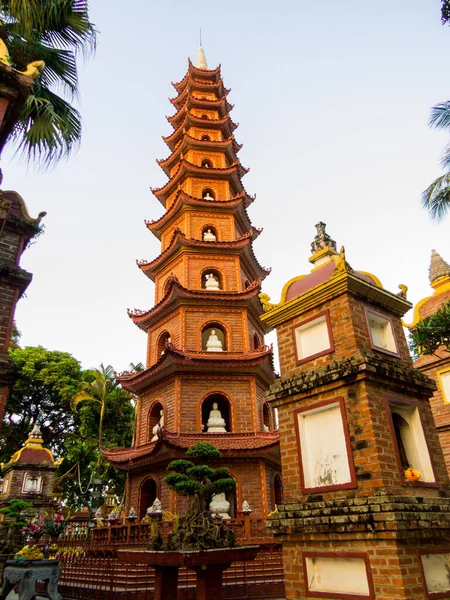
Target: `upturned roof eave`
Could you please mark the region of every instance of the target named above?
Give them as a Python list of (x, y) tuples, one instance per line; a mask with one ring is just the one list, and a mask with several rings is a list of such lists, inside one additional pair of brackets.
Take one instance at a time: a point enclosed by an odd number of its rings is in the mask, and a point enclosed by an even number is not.
[[(258, 456), (264, 457), (269, 453), (277, 449), (279, 442), (279, 431), (267, 432), (253, 432), (236, 435), (232, 433), (218, 434), (207, 433), (189, 434), (177, 434), (163, 430), (162, 436), (156, 442), (135, 448), (130, 448), (102, 450), (103, 456), (113, 465), (122, 470), (128, 471), (141, 468), (149, 464), (157, 462), (165, 463), (172, 459), (169, 449), (185, 454), (187, 448), (200, 441), (208, 441), (220, 449), (223, 458), (230, 457), (254, 458)], [(243, 447), (243, 443), (247, 443), (247, 447)], [(256, 442), (252, 445), (251, 439)], [(265, 433), (266, 440), (262, 437)], [(161, 452), (165, 446), (166, 450)]]
[(182, 91), (187, 84), (189, 80), (191, 75), (197, 75), (202, 81), (202, 79), (206, 80), (211, 79), (215, 82), (220, 81), (220, 75), (221, 65), (219, 64), (215, 69), (209, 70), (199, 69), (194, 66), (190, 59), (188, 59), (188, 70), (183, 78), (180, 82), (173, 82), (172, 85), (178, 92)]
[(261, 280), (257, 280), (244, 290), (240, 292), (225, 291), (191, 290), (184, 288), (175, 278), (169, 283), (169, 287), (165, 295), (153, 308), (146, 311), (140, 311), (136, 309), (133, 311), (128, 310), (128, 315), (137, 327), (146, 332), (153, 324), (177, 308), (181, 304), (197, 305), (201, 306), (204, 302), (207, 306), (212, 302), (225, 302), (231, 306), (249, 306), (254, 317), (258, 320), (263, 311), (258, 297), (261, 287)]
[(221, 212), (238, 210), (241, 223), (243, 229), (247, 230), (253, 227), (246, 209), (246, 207), (250, 204), (248, 195), (244, 193), (237, 196), (229, 200), (220, 201), (216, 200), (211, 201), (195, 198), (187, 194), (183, 191), (179, 190), (175, 200), (167, 211), (158, 220), (152, 221), (145, 221), (146, 227), (159, 239), (161, 239), (161, 234), (163, 230), (172, 220), (176, 218), (184, 206), (191, 206), (196, 209), (203, 208), (209, 210), (217, 210)]
[(251, 247), (253, 237), (251, 231), (235, 241), (229, 242), (207, 242), (188, 238), (178, 230), (176, 230), (168, 247), (157, 258), (150, 262), (142, 261), (137, 261), (138, 267), (153, 281), (157, 273), (172, 256), (177, 251), (182, 247), (189, 248), (193, 251), (200, 248), (207, 249), (209, 253), (213, 252), (222, 253), (227, 251), (232, 252), (242, 252), (247, 254), (241, 258), (246, 258), (250, 272), (252, 272), (252, 264), (254, 268), (253, 271), (256, 275), (255, 279), (259, 278), (263, 279), (269, 274), (271, 270), (265, 268), (260, 265), (255, 256)]
[(116, 378), (123, 388), (132, 393), (138, 394), (143, 392), (151, 385), (175, 374), (184, 373), (204, 373), (209, 375), (226, 373), (243, 375), (248, 374), (256, 376), (266, 385), (270, 385), (275, 379), (275, 374), (273, 366), (273, 352), (271, 347), (264, 347), (260, 350), (238, 353), (233, 352), (209, 353), (205, 352), (185, 351), (179, 350), (169, 346), (155, 364), (143, 371), (130, 374), (126, 373), (118, 374)]
[(224, 80), (220, 79), (216, 82), (201, 82), (191, 79), (191, 85), (185, 86), (181, 92), (177, 96), (173, 98), (169, 98), (169, 100), (173, 106), (177, 109), (183, 104), (187, 95), (193, 90), (197, 90), (210, 91), (216, 88), (217, 90), (216, 94), (220, 97), (229, 95), (230, 89), (224, 87), (223, 81)]
[(203, 127), (207, 126), (208, 129), (221, 129), (224, 138), (230, 137), (237, 128), (238, 124), (233, 122), (228, 115), (220, 119), (209, 119), (207, 120), (196, 117), (189, 112), (185, 113), (185, 118), (173, 132), (168, 136), (163, 136), (162, 139), (168, 145), (171, 150), (173, 150), (177, 144), (179, 139), (185, 132), (189, 126), (196, 126)]
[(220, 179), (229, 177), (233, 181), (234, 187), (239, 194), (245, 191), (241, 180), (241, 176), (238, 171), (241, 167), (238, 161), (232, 165), (223, 169), (219, 168), (209, 168), (201, 167), (182, 159), (179, 164), (179, 168), (173, 175), (165, 185), (160, 188), (150, 188), (152, 192), (165, 208), (166, 197), (172, 193), (173, 187), (178, 185), (185, 175), (189, 175), (193, 177), (198, 176), (204, 176), (209, 175), (208, 180), (212, 177)]
[(170, 172), (177, 160), (181, 160), (180, 154), (181, 154), (191, 147), (198, 147), (209, 151), (213, 149), (221, 151), (225, 151), (227, 158), (232, 163), (237, 162), (236, 149), (233, 135), (225, 140), (212, 140), (210, 141), (197, 139), (187, 134), (185, 134), (182, 142), (176, 146), (167, 159), (157, 160), (158, 165), (161, 167), (168, 177), (170, 177)]
[(183, 117), (185, 112), (187, 112), (191, 108), (199, 108), (207, 110), (213, 109), (217, 109), (221, 117), (222, 118), (228, 115), (234, 107), (231, 103), (229, 103), (225, 96), (215, 100), (198, 98), (192, 95), (188, 92), (182, 105), (177, 110), (175, 114), (167, 118), (169, 123), (176, 128), (179, 126), (175, 124)]

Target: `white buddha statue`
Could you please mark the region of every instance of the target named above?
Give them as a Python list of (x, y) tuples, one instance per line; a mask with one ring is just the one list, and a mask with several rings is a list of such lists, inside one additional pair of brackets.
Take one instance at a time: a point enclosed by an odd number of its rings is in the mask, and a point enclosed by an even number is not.
[(209, 505), (209, 509), (212, 515), (219, 515), (223, 519), (229, 519), (231, 518), (228, 512), (230, 507), (230, 503), (226, 499), (225, 493), (214, 494), (211, 501)]
[(218, 409), (218, 405), (215, 401), (212, 406), (207, 423), (207, 431), (213, 433), (222, 432), (226, 432), (225, 421), (222, 417), (220, 410)]
[(208, 229), (203, 235), (203, 241), (207, 241), (211, 242), (216, 241), (216, 236), (212, 233), (211, 229)]
[(209, 352), (223, 352), (223, 345), (221, 341), (219, 339), (216, 334), (216, 330), (212, 329), (206, 344), (206, 351)]
[(207, 278), (205, 286), (206, 289), (211, 290), (219, 290), (220, 286), (218, 278), (212, 273), (206, 276)]
[(164, 412), (162, 409), (160, 412), (160, 418), (158, 423), (154, 426), (152, 430), (153, 436), (151, 440), (151, 442), (157, 441), (159, 436), (159, 433), (161, 429), (164, 425)]
[(213, 201), (214, 199), (210, 194), (208, 190), (203, 196), (203, 199), (209, 201)]

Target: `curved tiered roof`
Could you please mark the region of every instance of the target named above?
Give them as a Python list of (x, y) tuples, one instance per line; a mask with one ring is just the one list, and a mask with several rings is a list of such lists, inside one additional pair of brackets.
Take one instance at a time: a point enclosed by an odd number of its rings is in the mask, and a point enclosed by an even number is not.
[(168, 122), (175, 128), (177, 128), (184, 117), (185, 113), (189, 111), (192, 108), (198, 108), (206, 110), (217, 110), (220, 116), (221, 117), (225, 117), (233, 108), (235, 106), (228, 102), (225, 96), (216, 100), (205, 98), (200, 98), (188, 93), (184, 103), (174, 115), (167, 117)]
[[(204, 81), (192, 81), (192, 88), (199, 91), (212, 92), (219, 98), (229, 95), (230, 89), (224, 87), (222, 79), (218, 79), (220, 80), (214, 82)], [(174, 98), (169, 98), (169, 100), (172, 104), (177, 110), (183, 105), (187, 97), (190, 93), (189, 86), (186, 86), (180, 94)]]
[(205, 373), (209, 376), (222, 374), (251, 374), (257, 376), (268, 386), (274, 380), (273, 353), (271, 347), (264, 346), (256, 350), (245, 352), (230, 352), (184, 351), (169, 345), (154, 365), (142, 371), (130, 373), (126, 372), (116, 376), (117, 381), (121, 384), (124, 389), (136, 394), (142, 392), (155, 382), (177, 373)]
[[(114, 448), (102, 451), (103, 456), (113, 465), (122, 470), (144, 466), (150, 462), (154, 466), (159, 454), (160, 459), (165, 461), (172, 458), (170, 451), (182, 451), (184, 456), (186, 450), (196, 443), (207, 441), (219, 449), (223, 457), (238, 457), (242, 458), (259, 457), (263, 454), (277, 451), (279, 440), (278, 431), (266, 432), (236, 433), (219, 434), (209, 433), (202, 433), (182, 434), (161, 429), (161, 434), (157, 441), (148, 443), (137, 448)], [(161, 452), (162, 447), (166, 447), (167, 452)]]
[(261, 304), (258, 298), (258, 294), (260, 290), (261, 279), (255, 281), (248, 286), (245, 290), (241, 292), (198, 290), (191, 290), (181, 285), (176, 277), (172, 275), (169, 279), (165, 295), (152, 309), (146, 310), (128, 310), (128, 315), (138, 327), (145, 331), (172, 310), (179, 304), (187, 305), (192, 304), (199, 306), (203, 305), (208, 306), (213, 301), (219, 304), (224, 303), (228, 306), (246, 306), (257, 319), (262, 312)]
[(157, 220), (149, 221), (145, 221), (147, 228), (160, 240), (162, 232), (178, 215), (183, 206), (189, 207), (193, 209), (220, 210), (221, 213), (226, 212), (233, 212), (233, 213), (242, 226), (242, 230), (248, 230), (253, 228), (248, 214), (246, 208), (253, 202), (254, 198), (242, 193), (229, 200), (224, 200), (214, 201), (195, 198), (189, 195), (182, 190), (178, 190), (175, 200), (167, 211)]
[(136, 261), (139, 267), (150, 279), (154, 280), (154, 276), (162, 267), (179, 249), (184, 247), (186, 250), (207, 249), (208, 254), (239, 253), (243, 262), (247, 267), (250, 272), (254, 272), (256, 279), (260, 278), (263, 279), (269, 274), (271, 270), (261, 266), (255, 256), (252, 248), (251, 243), (261, 232), (262, 230), (252, 229), (240, 238), (234, 241), (220, 241), (212, 242), (187, 238), (185, 234), (176, 228), (169, 245), (157, 258), (152, 261), (148, 262), (144, 260)]
[(185, 134), (182, 139), (181, 143), (177, 145), (169, 157), (161, 160), (157, 160), (158, 165), (163, 169), (167, 176), (170, 176), (170, 171), (177, 162), (183, 158), (182, 154), (191, 148), (195, 148), (208, 151), (212, 149), (217, 149), (225, 151), (226, 156), (230, 164), (233, 164), (237, 159), (236, 154), (242, 147), (242, 145), (238, 144), (233, 135), (225, 140), (202, 140)]

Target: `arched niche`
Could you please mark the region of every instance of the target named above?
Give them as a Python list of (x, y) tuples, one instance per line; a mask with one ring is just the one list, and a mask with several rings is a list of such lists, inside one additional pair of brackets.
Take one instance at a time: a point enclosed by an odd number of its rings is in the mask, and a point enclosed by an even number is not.
[(207, 134), (205, 134), (201, 136), (201, 140), (204, 141), (211, 141), (211, 137)]
[(213, 168), (213, 163), (210, 159), (206, 158), (203, 158), (201, 161), (201, 167), (206, 168)]
[(203, 119), (208, 120), (209, 118), (210, 117), (206, 114), (202, 114), (200, 118)]
[(214, 190), (212, 188), (208, 187), (202, 190), (201, 196), (203, 200), (215, 200), (216, 198), (216, 194)]
[(153, 436), (153, 430), (156, 425), (160, 423), (161, 417), (161, 411), (164, 411), (164, 407), (161, 402), (157, 401), (158, 402), (153, 403), (150, 408), (148, 414), (148, 427), (147, 429), (148, 433), (147, 438), (148, 436), (148, 442), (150, 442)]
[(411, 436), (411, 428), (409, 423), (399, 414), (393, 411), (392, 412), (392, 418), (399, 457), (403, 469), (406, 469), (411, 466), (412, 462), (408, 456), (405, 448), (408, 444), (408, 436)]
[(226, 494), (226, 498), (230, 505), (229, 511), (228, 513), (232, 519), (237, 518), (238, 508), (237, 498), (238, 492), (238, 481), (235, 475), (230, 472), (229, 476), (234, 479), (236, 482), (235, 488)]
[(139, 496), (139, 520), (142, 520), (146, 514), (147, 510), (153, 503), (158, 496), (159, 492), (159, 486), (157, 480), (152, 476), (148, 476), (142, 483), (140, 487)]
[[(219, 235), (217, 227), (209, 224), (202, 227), (201, 235), (201, 239), (205, 241), (219, 241)], [(208, 234), (212, 234), (216, 239), (215, 240), (209, 239), (205, 239), (205, 234), (206, 234), (208, 238)]]
[[(213, 267), (208, 267), (202, 271), (201, 276), (201, 285), (202, 289), (211, 290), (217, 289), (222, 290), (224, 289), (224, 285), (223, 276), (221, 272), (217, 268)], [(217, 280), (218, 284), (214, 283), (214, 285), (208, 284), (208, 280), (211, 275)]]
[(261, 344), (261, 340), (257, 333), (254, 333), (253, 338), (253, 349), (255, 350), (261, 347), (262, 343)]
[(160, 335), (158, 339), (157, 346), (157, 359), (166, 350), (167, 346), (167, 345), (171, 343), (171, 338), (170, 333), (169, 331), (165, 331), (160, 334)]
[(273, 422), (272, 413), (271, 409), (267, 403), (266, 401), (263, 405), (263, 427), (264, 431), (269, 431), (273, 430)]
[(248, 288), (250, 285), (250, 281), (249, 283), (248, 279), (245, 279), (244, 284), (244, 289)]
[(275, 505), (278, 506), (282, 505), (284, 502), (284, 495), (282, 478), (279, 474), (275, 474), (273, 481), (273, 503), (272, 510), (275, 509)]
[(201, 405), (201, 416), (202, 430), (204, 433), (208, 433), (207, 424), (214, 403), (217, 403), (221, 415), (225, 422), (225, 426), (226, 432), (232, 432), (231, 403), (227, 396), (219, 392), (215, 392), (205, 397)]
[(211, 322), (206, 324), (202, 327), (201, 336), (201, 351), (208, 351), (207, 343), (214, 329), (214, 333), (222, 344), (222, 350), (225, 351), (227, 350), (227, 338), (226, 331), (223, 325), (219, 324), (215, 322)]

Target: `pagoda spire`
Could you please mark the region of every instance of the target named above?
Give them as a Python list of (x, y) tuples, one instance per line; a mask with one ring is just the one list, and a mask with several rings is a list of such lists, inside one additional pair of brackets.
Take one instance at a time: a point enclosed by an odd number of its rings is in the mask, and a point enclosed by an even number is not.
[(450, 275), (450, 266), (433, 248), (431, 256), (431, 260), (429, 270), (429, 278), (431, 285), (438, 279), (447, 275)]
[(204, 70), (208, 70), (208, 67), (204, 51), (202, 46), (200, 45), (198, 52), (197, 59), (196, 68)]

